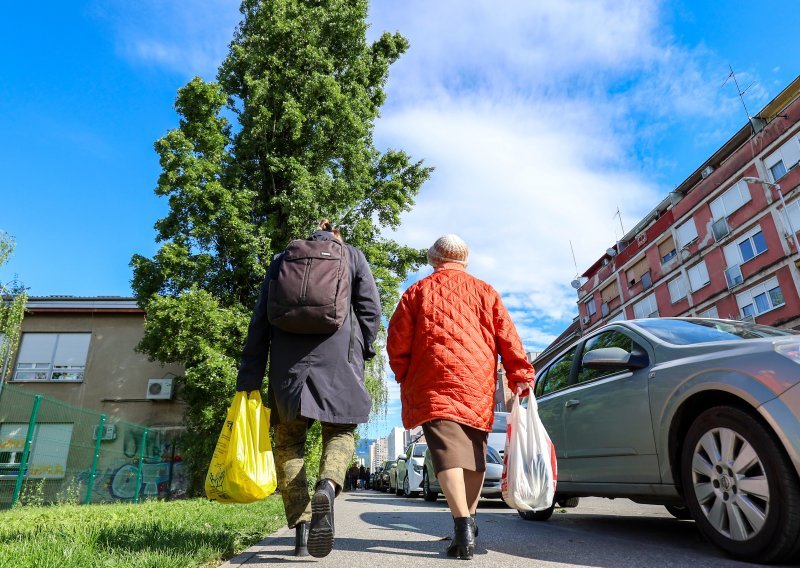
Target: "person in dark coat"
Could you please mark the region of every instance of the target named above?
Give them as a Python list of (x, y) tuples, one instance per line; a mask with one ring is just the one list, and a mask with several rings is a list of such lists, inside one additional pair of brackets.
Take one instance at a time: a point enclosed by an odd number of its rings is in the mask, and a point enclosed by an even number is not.
[[(373, 345), (380, 323), (380, 302), (377, 287), (363, 252), (344, 243), (348, 251), (351, 289), (351, 309), (339, 330), (329, 334), (304, 334), (290, 333), (270, 324), (266, 315), (270, 281), (276, 279), (283, 253), (276, 255), (268, 268), (250, 324), (237, 379), (237, 391), (260, 390), (269, 358), (268, 398), (274, 432), (274, 452), (279, 487), (284, 503), (288, 527), (296, 527), (296, 555), (326, 556), (334, 545), (333, 500), (341, 491), (346, 473), (354, 453), (354, 434), (357, 424), (367, 422), (372, 402), (364, 384), (364, 362), (376, 355)], [(319, 481), (311, 499), (308, 492), (304, 459), (307, 430), (315, 419), (321, 421), (323, 442)], [(323, 220), (319, 228), (308, 240), (341, 240), (339, 233), (327, 220)]]

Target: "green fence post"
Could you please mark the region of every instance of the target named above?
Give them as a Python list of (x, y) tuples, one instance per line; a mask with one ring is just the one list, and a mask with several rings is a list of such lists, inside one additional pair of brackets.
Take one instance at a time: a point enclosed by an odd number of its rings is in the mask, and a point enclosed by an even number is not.
[(33, 435), (42, 398), (41, 395), (36, 395), (34, 399), (34, 403), (29, 421), (27, 434), (21, 460), (19, 473), (18, 473), (12, 498), (11, 506), (14, 507), (19, 497), (21, 490), (23, 481), (27, 472), (27, 464), (33, 439)]
[(142, 477), (142, 470), (145, 452), (146, 441), (148, 432), (148, 428), (144, 428), (143, 432), (140, 446), (141, 450), (140, 451), (139, 462), (137, 470), (136, 483), (136, 488), (134, 498), (134, 503), (138, 503)]
[(97, 427), (97, 433), (94, 456), (93, 457), (93, 461), (90, 472), (85, 504), (90, 504), (93, 486), (95, 479), (101, 445), (104, 429), (104, 425), (106, 418), (105, 414), (101, 414), (99, 423)]

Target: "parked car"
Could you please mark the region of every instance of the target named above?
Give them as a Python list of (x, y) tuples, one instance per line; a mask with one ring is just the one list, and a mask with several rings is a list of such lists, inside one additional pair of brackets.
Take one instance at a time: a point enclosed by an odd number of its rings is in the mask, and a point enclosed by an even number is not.
[(402, 461), (398, 455), (397, 478), (397, 482), (400, 486), (395, 490), (398, 496), (402, 495), (407, 497), (411, 497), (420, 492), (424, 466), (424, 458), (427, 448), (427, 444), (419, 442), (413, 442), (407, 446), (406, 452)]
[[(492, 446), (487, 446), (486, 463), (486, 473), (483, 486), (481, 490), (481, 497), (486, 498), (502, 498), (501, 485), (501, 479), (503, 468), (503, 460), (497, 451)], [(425, 501), (435, 502), (442, 490), (436, 477), (430, 451), (426, 450), (424, 458), (424, 465), (422, 485), (422, 494)]]
[(389, 490), (389, 469), (397, 462), (393, 461), (384, 461), (375, 474), (375, 480), (373, 489), (382, 492)]
[(401, 495), (401, 493), (398, 489), (397, 472), (400, 462), (405, 460), (405, 456), (400, 454), (390, 467), (389, 470), (389, 482), (388, 491), (397, 495)]
[(508, 412), (504, 412), (494, 411), (494, 418), (491, 431), (488, 438), (488, 445), (496, 450), (499, 455), (503, 458), (507, 431), (507, 422), (509, 414)]
[[(797, 561), (800, 545), (800, 337), (793, 332), (736, 321), (694, 318), (654, 318), (612, 323), (581, 337), (539, 371), (535, 388), (540, 415), (554, 443), (558, 460), (557, 501), (579, 496), (626, 497), (640, 503), (661, 504), (678, 517), (691, 517), (708, 540), (734, 557), (761, 562)], [(525, 519), (547, 519), (553, 509), (534, 513), (520, 513)]]

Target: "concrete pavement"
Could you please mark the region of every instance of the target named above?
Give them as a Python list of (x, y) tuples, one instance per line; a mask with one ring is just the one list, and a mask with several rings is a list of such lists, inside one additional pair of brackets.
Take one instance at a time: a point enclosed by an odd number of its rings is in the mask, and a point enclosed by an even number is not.
[[(475, 558), (467, 567), (555, 567), (584, 566), (608, 568), (633, 567), (750, 567), (755, 565), (731, 561), (702, 539), (691, 521), (680, 521), (670, 516), (663, 507), (639, 505), (626, 500), (582, 499), (579, 507), (554, 514), (549, 522), (525, 521), (499, 501), (483, 500), (478, 511), (480, 533)], [(284, 528), (225, 564), (223, 568), (264, 567), (273, 565), (335, 567), (352, 566), (393, 568), (451, 566), (459, 561), (445, 557), (445, 553), (453, 528), (452, 519), (442, 497), (437, 503), (428, 503), (419, 498), (409, 499), (364, 490), (340, 495), (335, 504), (336, 538), (333, 553), (323, 559), (293, 557), (294, 531)]]

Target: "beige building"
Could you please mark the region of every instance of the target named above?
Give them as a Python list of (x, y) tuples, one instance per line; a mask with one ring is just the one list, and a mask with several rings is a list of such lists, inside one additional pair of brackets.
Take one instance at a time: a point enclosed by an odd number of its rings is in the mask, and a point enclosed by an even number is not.
[(14, 358), (10, 362), (9, 384), (121, 419), (154, 428), (170, 429), (182, 425), (184, 407), (175, 396), (176, 378), (184, 372), (178, 365), (162, 366), (135, 350), (143, 335), (144, 313), (130, 297), (50, 297), (31, 297), (28, 301), (22, 327), (21, 341)]

